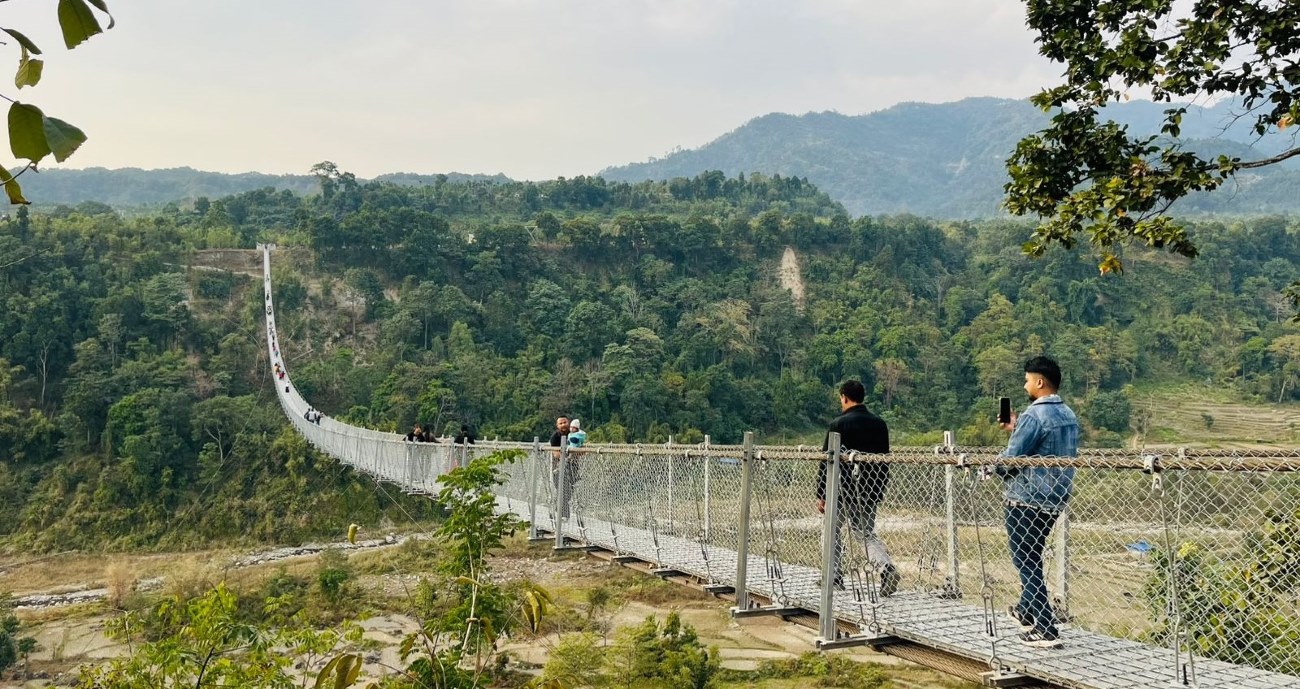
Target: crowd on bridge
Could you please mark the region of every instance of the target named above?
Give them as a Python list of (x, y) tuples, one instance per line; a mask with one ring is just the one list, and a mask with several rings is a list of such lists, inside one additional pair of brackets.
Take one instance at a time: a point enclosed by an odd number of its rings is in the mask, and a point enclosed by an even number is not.
[[(845, 588), (840, 559), (845, 553), (840, 532), (847, 527), (852, 539), (862, 544), (868, 578), (882, 597), (895, 594), (902, 578), (876, 528), (876, 513), (888, 490), (890, 467), (882, 456), (890, 452), (888, 423), (867, 408), (865, 386), (858, 380), (848, 380), (839, 387), (841, 414), (830, 423), (822, 450), (830, 452), (830, 433), (839, 434), (842, 461), (835, 508), (831, 567), (823, 575), (823, 585)], [(1072, 494), (1074, 468), (997, 466), (986, 478), (998, 477), (1004, 482), (1003, 499), (1004, 522), (1013, 563), (1021, 583), (1021, 598), (1007, 611), (1020, 625), (1019, 641), (1034, 648), (1060, 648), (1063, 644), (1044, 575), (1044, 555), (1049, 535), (1067, 506)], [(1001, 428), (1011, 433), (1003, 457), (1077, 457), (1080, 428), (1075, 414), (1059, 395), (1062, 375), (1058, 363), (1046, 357), (1034, 357), (1024, 364), (1024, 390), (1031, 401), (1024, 411), (999, 420)], [(559, 499), (558, 514), (571, 516), (571, 497), (575, 494), (586, 436), (578, 419), (560, 416), (551, 437), (553, 483)], [(819, 513), (826, 513), (828, 495), (828, 461), (820, 464), (814, 499)]]
[[(427, 426), (417, 423), (402, 437), (405, 442), (422, 443), (437, 443), (442, 441), (431, 425)], [(477, 437), (477, 432), (474, 426), (468, 423), (462, 423), (456, 435), (451, 438), (451, 443), (457, 445), (471, 445), (476, 443)]]
[[(848, 380), (838, 388), (841, 414), (830, 423), (822, 450), (829, 451), (830, 433), (839, 434), (842, 463), (835, 504), (831, 567), (822, 573), (824, 586), (845, 587), (840, 557), (845, 554), (840, 532), (847, 528), (851, 541), (861, 542), (867, 564), (865, 573), (881, 596), (889, 597), (897, 591), (901, 578), (887, 547), (876, 531), (876, 513), (888, 490), (891, 469), (882, 456), (890, 452), (888, 423), (867, 408), (865, 386), (858, 380)], [(1002, 511), (1013, 565), (1020, 576), (1021, 596), (1008, 612), (1021, 626), (1020, 641), (1029, 647), (1056, 648), (1063, 646), (1044, 575), (1044, 551), (1050, 534), (1071, 499), (1074, 474), (1073, 468), (998, 466), (991, 473), (1004, 482)], [(1062, 374), (1055, 360), (1039, 356), (1024, 363), (1024, 389), (1031, 402), (1021, 414), (999, 419), (1001, 427), (1011, 433), (1004, 457), (1077, 457), (1080, 426), (1074, 413), (1059, 395)], [(551, 437), (553, 482), (559, 498), (558, 514), (568, 516), (579, 477), (580, 459), (587, 437), (578, 418), (558, 417)], [(417, 423), (402, 438), (406, 443), (442, 443), (433, 426)], [(828, 496), (828, 461), (820, 463), (814, 498), (819, 513), (826, 513)], [(289, 389), (273, 323), (268, 326), (274, 376)], [(473, 425), (464, 422), (450, 442), (463, 446), (474, 444), (477, 435)], [(303, 418), (318, 425), (323, 415), (309, 406)], [(266, 314), (273, 315), (268, 288)]]

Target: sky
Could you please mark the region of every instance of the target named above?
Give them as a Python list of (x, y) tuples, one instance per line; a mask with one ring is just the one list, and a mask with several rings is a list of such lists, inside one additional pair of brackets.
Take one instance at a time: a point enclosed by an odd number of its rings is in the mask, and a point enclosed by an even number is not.
[[(107, 0), (118, 25), (69, 52), (61, 44), (54, 0), (14, 0), (0, 4), (0, 25), (25, 32), (44, 50), (45, 76), (38, 87), (0, 91), (83, 128), (90, 139), (63, 167), (188, 167), (225, 172), (303, 173), (324, 159), (365, 178), (388, 172), (502, 173), (517, 179), (567, 178), (704, 144), (768, 112), (864, 114), (907, 101), (945, 102), (973, 96), (1024, 98), (1059, 79), (1061, 68), (1038, 56), (1020, 0), (227, 0)], [(17, 64), (18, 46), (11, 40), (5, 49)]]

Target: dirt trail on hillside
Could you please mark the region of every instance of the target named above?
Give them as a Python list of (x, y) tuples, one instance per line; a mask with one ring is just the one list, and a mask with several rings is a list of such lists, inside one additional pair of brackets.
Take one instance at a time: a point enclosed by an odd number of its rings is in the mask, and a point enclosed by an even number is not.
[(779, 272), (780, 285), (791, 292), (797, 307), (802, 310), (804, 305), (805, 291), (797, 255), (792, 247), (786, 246), (781, 261)]

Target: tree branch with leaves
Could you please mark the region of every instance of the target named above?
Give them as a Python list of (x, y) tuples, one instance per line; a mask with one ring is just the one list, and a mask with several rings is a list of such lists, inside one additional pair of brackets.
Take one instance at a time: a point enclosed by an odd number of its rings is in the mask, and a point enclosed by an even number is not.
[[(1300, 146), (1252, 161), (1223, 155), (1211, 159), (1186, 150), (1178, 139), (1187, 101), (1232, 99), (1251, 122), (1254, 133), (1260, 137), (1287, 129), (1300, 121), (1300, 5), (1290, 0), (1195, 0), (1190, 5), (1172, 0), (1026, 0), (1028, 26), (1036, 32), (1041, 54), (1065, 66), (1064, 82), (1034, 95), (1032, 102), (1053, 115), (1049, 127), (1020, 141), (1008, 162), (1005, 207), (1015, 215), (1036, 215), (1042, 220), (1023, 251), (1038, 257), (1054, 242), (1072, 249), (1083, 237), (1099, 251), (1101, 273), (1122, 271), (1121, 247), (1135, 243), (1194, 258), (1199, 251), (1183, 226), (1166, 215), (1173, 203), (1194, 192), (1215, 190), (1240, 171), (1275, 165), (1300, 154)], [(1128, 98), (1133, 90), (1149, 93), (1155, 102), (1169, 102), (1161, 135), (1134, 137), (1125, 126), (1104, 119), (1104, 106)]]
[[(39, 163), (51, 154), (60, 163), (68, 159), (88, 138), (82, 130), (63, 120), (47, 115), (37, 106), (0, 94), (10, 105), (8, 113), (8, 133), (11, 151), (15, 157), (26, 161), (16, 173), (0, 165), (0, 180), (11, 203), (28, 204), (17, 178), (29, 170), (36, 170)], [(95, 35), (113, 27), (115, 23), (105, 0), (58, 0), (57, 16), (65, 46), (71, 50)], [(43, 75), (44, 61), (38, 57), (43, 54), (41, 49), (23, 33), (13, 28), (0, 27), (19, 47), (19, 64), (14, 80), (15, 88), (36, 87)], [(102, 26), (95, 9), (108, 18), (108, 26)]]

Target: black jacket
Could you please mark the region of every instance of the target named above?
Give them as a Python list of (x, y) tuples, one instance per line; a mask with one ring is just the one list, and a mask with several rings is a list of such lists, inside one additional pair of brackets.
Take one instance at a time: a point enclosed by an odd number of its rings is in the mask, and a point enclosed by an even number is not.
[[(824, 452), (829, 450), (829, 434), (837, 431), (841, 436), (842, 456), (853, 450), (863, 453), (876, 454), (887, 454), (890, 450), (887, 424), (863, 405), (859, 404), (849, 408), (830, 424), (823, 448)], [(889, 468), (887, 463), (856, 461), (843, 463), (841, 467), (841, 484), (842, 499), (879, 501), (883, 496), (889, 480)], [(827, 462), (823, 461), (819, 467), (816, 496), (820, 500), (825, 500), (826, 490)]]

